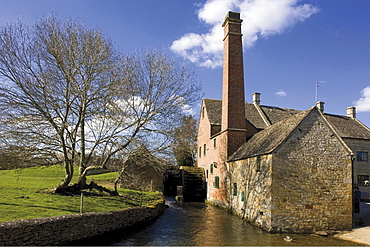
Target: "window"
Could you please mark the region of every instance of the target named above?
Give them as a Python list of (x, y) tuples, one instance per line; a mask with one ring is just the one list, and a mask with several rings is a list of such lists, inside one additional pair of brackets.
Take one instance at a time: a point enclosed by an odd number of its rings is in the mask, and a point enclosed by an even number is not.
[(206, 156), (206, 144), (204, 144), (204, 156)]
[(216, 176), (214, 182), (214, 188), (219, 188), (219, 178), (220, 177)]
[(242, 192), (241, 195), (241, 201), (245, 201), (245, 192)]
[(214, 138), (214, 144), (213, 142), (214, 145), (215, 150), (217, 146), (216, 143), (216, 138)]
[(210, 167), (210, 173), (213, 174), (214, 164), (211, 164)]
[(369, 175), (358, 175), (357, 178), (357, 183), (359, 186), (363, 186), (365, 185), (365, 181), (369, 181)]
[(261, 158), (259, 155), (257, 158), (257, 166), (256, 170), (257, 172), (261, 172)]
[(202, 155), (202, 151), (200, 146), (199, 148), (199, 157), (203, 156)]
[(237, 188), (237, 183), (234, 183), (233, 186), (233, 196), (237, 196), (238, 193)]
[(357, 161), (368, 161), (368, 152), (357, 152)]
[(202, 109), (202, 115), (201, 113), (202, 117), (203, 118), (204, 118), (204, 114), (205, 110), (203, 106)]

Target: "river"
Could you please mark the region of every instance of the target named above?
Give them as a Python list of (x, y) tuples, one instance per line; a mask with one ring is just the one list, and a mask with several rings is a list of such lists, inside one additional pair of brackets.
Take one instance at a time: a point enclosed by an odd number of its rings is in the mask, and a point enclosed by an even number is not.
[(203, 203), (178, 203), (167, 198), (166, 203), (169, 206), (161, 217), (149, 225), (130, 231), (125, 230), (117, 231), (113, 234), (105, 235), (91, 241), (85, 241), (74, 244), (83, 245), (100, 245), (123, 246), (224, 246), (353, 246), (355, 243), (342, 240), (331, 237), (324, 237), (313, 235), (305, 235), (289, 234), (295, 239), (291, 242), (286, 242), (283, 238), (288, 234), (270, 234), (265, 232), (260, 229), (249, 224), (242, 220), (237, 216), (230, 214), (226, 211), (217, 207)]

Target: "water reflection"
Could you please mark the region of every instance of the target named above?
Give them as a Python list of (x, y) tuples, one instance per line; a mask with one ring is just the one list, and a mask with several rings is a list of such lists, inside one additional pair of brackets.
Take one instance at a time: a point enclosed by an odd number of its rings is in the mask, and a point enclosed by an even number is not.
[(122, 239), (114, 244), (124, 246), (170, 246), (168, 245), (177, 246), (249, 246), (321, 246), (352, 246), (356, 244), (330, 237), (322, 237), (311, 235), (290, 235), (294, 237), (294, 242), (287, 242), (282, 239), (287, 234), (271, 234), (264, 232), (260, 229), (252, 226), (242, 220), (238, 217), (230, 214), (224, 210), (213, 206), (202, 203), (178, 203), (174, 201), (167, 201), (169, 207), (161, 217), (152, 224), (144, 228), (137, 232), (130, 233), (122, 232)]

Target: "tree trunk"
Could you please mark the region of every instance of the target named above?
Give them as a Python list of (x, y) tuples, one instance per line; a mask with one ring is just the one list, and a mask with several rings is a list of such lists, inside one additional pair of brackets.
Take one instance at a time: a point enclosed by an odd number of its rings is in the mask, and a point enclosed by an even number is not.
[(64, 192), (69, 185), (72, 179), (73, 175), (74, 168), (73, 167), (73, 162), (70, 160), (66, 161), (64, 163), (66, 175), (64, 180), (55, 188), (55, 193), (59, 193)]

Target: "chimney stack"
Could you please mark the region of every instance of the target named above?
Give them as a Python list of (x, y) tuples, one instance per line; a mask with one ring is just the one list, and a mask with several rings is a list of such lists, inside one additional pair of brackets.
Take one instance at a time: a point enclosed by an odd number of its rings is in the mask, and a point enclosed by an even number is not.
[(224, 30), (224, 51), (223, 74), (223, 84), (222, 107), (222, 122), (221, 127), (223, 131), (231, 128), (236, 129), (246, 129), (245, 112), (244, 79), (243, 60), (242, 42), (241, 25), (242, 21), (240, 18), (240, 13), (232, 12), (230, 11), (226, 16), (223, 24)]
[(228, 157), (240, 147), (246, 140), (246, 130), (245, 107), (244, 79), (243, 56), (242, 41), (240, 13), (232, 12), (230, 11), (226, 16), (223, 24), (224, 30), (224, 50), (222, 96), (222, 114), (221, 131), (225, 133), (226, 142), (225, 143), (227, 147), (226, 154)]
[(356, 107), (348, 107), (346, 110), (346, 114), (347, 116), (352, 118), (356, 118)]
[(261, 100), (260, 102), (260, 96), (261, 94), (257, 92), (253, 94), (253, 104), (258, 105), (260, 105)]
[(320, 101), (316, 103), (316, 107), (322, 112), (324, 112), (324, 105), (325, 103)]

